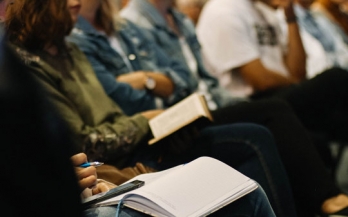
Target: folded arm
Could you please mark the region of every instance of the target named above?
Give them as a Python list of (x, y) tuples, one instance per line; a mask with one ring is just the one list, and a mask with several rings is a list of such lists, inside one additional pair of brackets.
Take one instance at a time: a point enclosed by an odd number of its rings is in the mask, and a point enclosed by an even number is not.
[(282, 75), (277, 72), (266, 69), (262, 64), (260, 59), (256, 59), (240, 67), (239, 70), (244, 79), (256, 90), (261, 91), (273, 88), (285, 86), (292, 84), (297, 83), (297, 79), (290, 77), (286, 77)]
[(151, 93), (159, 97), (166, 98), (170, 96), (173, 92), (174, 90), (174, 85), (171, 79), (169, 78), (165, 75), (160, 73), (152, 72), (140, 71), (136, 71), (138, 72), (133, 72), (128, 74), (124, 74), (117, 77), (116, 81), (120, 82), (127, 83), (133, 88), (137, 90), (146, 90), (146, 84), (147, 80), (149, 77), (153, 79), (157, 83), (152, 91), (151, 89)]

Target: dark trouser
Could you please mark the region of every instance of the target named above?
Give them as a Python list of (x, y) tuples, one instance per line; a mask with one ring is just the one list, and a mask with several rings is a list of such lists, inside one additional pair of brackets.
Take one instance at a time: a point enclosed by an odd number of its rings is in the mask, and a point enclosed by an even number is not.
[(213, 116), (215, 120), (215, 124), (219, 125), (228, 123), (249, 122), (260, 124), (268, 128), (273, 134), (280, 156), (288, 175), (294, 195), (295, 200), (301, 207), (312, 212), (318, 212), (324, 200), (340, 193), (340, 191), (336, 186), (332, 179), (326, 170), (323, 163), (311, 141), (305, 129), (286, 102), (274, 99), (263, 100), (247, 103), (241, 103), (237, 105), (226, 107), (213, 112)]
[(306, 128), (312, 131), (324, 133), (334, 140), (343, 141), (348, 142), (348, 72), (342, 69), (334, 68), (324, 72), (309, 80), (304, 81), (299, 84), (273, 91), (265, 96), (261, 96), (261, 98), (270, 97), (276, 97), (285, 100), (292, 108), (297, 116)]
[[(215, 217), (275, 217), (275, 216), (263, 191), (260, 187), (254, 191), (221, 209), (208, 216)], [(115, 217), (117, 209), (116, 206), (109, 206), (107, 207), (93, 208), (85, 211), (85, 217)], [(145, 217), (149, 215), (147, 215), (128, 208), (124, 207), (121, 211), (119, 217)]]
[(200, 132), (200, 136), (195, 140), (193, 145), (190, 150), (179, 156), (174, 155), (168, 156), (158, 165), (148, 164), (145, 159), (140, 158), (151, 156), (152, 151), (148, 155), (145, 151), (141, 151), (141, 156), (136, 158), (135, 161), (142, 162), (153, 167), (156, 167), (161, 170), (172, 167), (176, 165), (188, 162), (200, 156), (210, 156), (219, 160), (225, 163), (258, 182), (264, 189), (277, 216), (282, 217), (292, 217), (296, 216), (296, 212), (289, 182), (281, 161), (278, 155), (273, 137), (269, 131), (264, 127), (254, 124), (229, 124), (210, 127), (207, 127)]

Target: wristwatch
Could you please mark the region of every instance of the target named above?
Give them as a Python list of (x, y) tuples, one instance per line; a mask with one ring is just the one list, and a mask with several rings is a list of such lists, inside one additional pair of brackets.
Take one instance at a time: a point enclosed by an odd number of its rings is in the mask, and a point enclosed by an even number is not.
[(146, 76), (145, 87), (146, 89), (151, 91), (155, 89), (154, 88), (156, 87), (156, 82), (152, 77), (148, 76)]

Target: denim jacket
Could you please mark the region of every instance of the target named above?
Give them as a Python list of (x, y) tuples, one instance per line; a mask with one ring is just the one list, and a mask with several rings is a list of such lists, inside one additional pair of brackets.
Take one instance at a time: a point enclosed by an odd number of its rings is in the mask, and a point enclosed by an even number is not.
[(169, 77), (174, 82), (175, 88), (174, 93), (169, 97), (165, 99), (160, 99), (164, 107), (170, 106), (189, 94), (185, 76), (188, 74), (185, 70), (178, 62), (173, 61), (169, 58), (158, 48), (156, 44), (151, 42), (150, 34), (146, 35), (144, 31), (137, 27), (129, 21), (125, 21), (122, 25), (118, 33), (121, 39), (121, 43), (124, 50), (129, 59), (132, 69), (128, 67), (119, 53), (112, 48), (106, 35), (98, 31), (87, 21), (80, 16), (68, 40), (78, 45), (85, 54), (91, 63), (99, 80), (102, 84), (107, 94), (123, 109), (126, 114), (131, 115), (139, 112), (158, 108), (158, 103), (156, 103), (156, 96), (145, 90), (138, 90), (134, 89), (128, 84), (115, 81), (117, 76), (135, 71), (150, 71), (163, 73)]
[[(131, 21), (149, 31), (155, 39), (157, 44), (171, 57), (179, 59), (184, 66), (190, 71), (181, 48), (180, 42), (178, 37), (168, 26), (165, 20), (153, 6), (146, 0), (131, 0), (127, 6), (121, 11), (121, 16)], [(204, 65), (201, 53), (201, 48), (195, 32), (195, 27), (191, 21), (181, 13), (174, 9), (168, 11), (172, 14), (176, 22), (181, 33), (185, 38), (191, 49), (194, 55), (198, 65), (198, 73), (201, 79), (203, 79), (209, 88), (209, 92), (213, 95), (214, 101), (221, 107), (232, 103), (232, 96), (224, 89), (220, 86), (216, 78), (215, 78), (209, 74)], [(197, 90), (199, 81), (190, 73), (188, 82), (191, 93)]]

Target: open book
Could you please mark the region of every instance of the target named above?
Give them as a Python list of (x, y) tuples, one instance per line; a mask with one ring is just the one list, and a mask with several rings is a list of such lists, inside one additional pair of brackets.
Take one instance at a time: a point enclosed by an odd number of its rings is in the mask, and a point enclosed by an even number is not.
[(256, 182), (247, 177), (225, 164), (215, 159), (208, 157), (201, 157), (187, 164), (178, 166), (171, 169), (156, 173), (140, 175), (129, 181), (138, 180), (144, 181), (145, 185), (142, 187), (119, 196), (109, 199), (98, 204), (95, 206), (116, 205), (122, 199), (125, 206), (155, 216), (178, 216), (182, 217), (205, 216), (244, 196), (257, 188)]
[(194, 93), (178, 103), (167, 109), (162, 113), (149, 121), (149, 125), (154, 136), (154, 138), (148, 142), (151, 145), (180, 129), (187, 125), (193, 123), (199, 119), (204, 118), (214, 121), (207, 106), (204, 96), (197, 93)]

